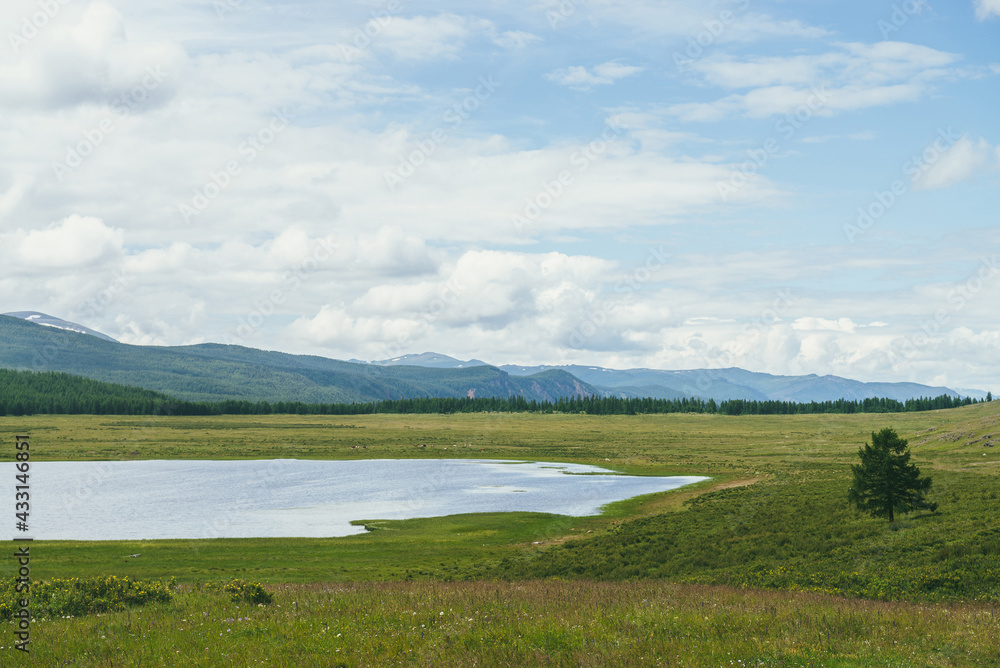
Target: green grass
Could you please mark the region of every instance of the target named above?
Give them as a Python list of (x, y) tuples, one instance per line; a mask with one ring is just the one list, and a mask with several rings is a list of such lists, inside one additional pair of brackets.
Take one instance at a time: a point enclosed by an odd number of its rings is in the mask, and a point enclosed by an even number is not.
[(891, 525), (849, 509), (843, 497), (850, 478), (820, 470), (776, 477), (752, 487), (723, 490), (696, 497), (686, 513), (661, 514), (626, 522), (587, 541), (573, 541), (507, 558), (499, 568), (484, 568), (483, 575), (513, 578), (554, 576), (621, 580), (649, 578), (816, 592), (892, 600), (975, 600), (1000, 602), (1000, 519), (996, 515), (997, 477), (982, 474), (939, 472), (939, 498), (949, 506), (936, 513), (913, 514)]
[[(134, 579), (110, 575), (88, 578), (53, 579), (32, 582), (30, 589), (30, 610), (36, 616), (59, 617), (101, 613), (145, 605), (152, 602), (168, 602), (170, 598), (170, 587), (176, 583)], [(24, 607), (20, 602), (25, 600), (25, 592), (21, 591), (14, 577), (0, 581), (0, 619), (9, 619)]]
[[(997, 513), (999, 448), (984, 446), (1000, 436), (1000, 403), (943, 411), (889, 415), (727, 416), (709, 415), (610, 416), (505, 414), (324, 417), (290, 416), (181, 418), (47, 416), (0, 419), (1, 434), (31, 433), (33, 461), (150, 458), (339, 458), (473, 457), (590, 463), (633, 474), (694, 474), (714, 477), (699, 485), (611, 504), (600, 517), (574, 518), (533, 513), (464, 515), (403, 521), (365, 521), (374, 531), (345, 538), (114, 542), (36, 541), (32, 546), (33, 578), (120, 576), (156, 579), (178, 578), (184, 589), (168, 604), (94, 617), (49, 621), (34, 626), (38, 666), (75, 656), (78, 665), (175, 665), (155, 660), (179, 649), (186, 665), (332, 665), (603, 665), (646, 664), (654, 655), (665, 665), (963, 666), (997, 664), (996, 625), (1000, 523)], [(860, 515), (845, 504), (850, 465), (870, 433), (889, 425), (910, 442), (914, 462), (933, 478), (937, 513), (907, 515), (894, 526)], [(227, 599), (203, 588), (235, 578), (264, 582), (277, 596), (276, 605), (229, 630), (214, 626), (219, 619), (242, 617)], [(405, 617), (445, 605), (446, 619), (420, 629)], [(203, 636), (191, 636), (190, 619), (202, 615)], [(13, 574), (12, 560), (2, 560), (0, 576)], [(331, 641), (333, 626), (348, 640)]]
[(183, 587), (169, 603), (99, 616), (35, 620), (30, 658), (2, 651), (5, 665), (44, 666), (267, 666), (708, 666), (833, 667), (988, 666), (1000, 660), (996, 607), (976, 605), (921, 605), (838, 599), (816, 594), (765, 592), (649, 581), (630, 583), (527, 581), (517, 583), (461, 582), (318, 584), (271, 587), (276, 598), (271, 606), (232, 602), (223, 591)]
[[(341, 538), (276, 538), (130, 541), (35, 541), (31, 545), (33, 578), (93, 577), (109, 572), (133, 578), (176, 578), (181, 582), (224, 580), (238, 576), (268, 583), (292, 583), (436, 578), (451, 579), (467, 577), (476, 566), (499, 560), (533, 542), (569, 533), (571, 528), (585, 527), (593, 520), (540, 513), (493, 513), (393, 521), (365, 521), (373, 531)], [(12, 575), (16, 567), (11, 560), (0, 561), (0, 574)]]

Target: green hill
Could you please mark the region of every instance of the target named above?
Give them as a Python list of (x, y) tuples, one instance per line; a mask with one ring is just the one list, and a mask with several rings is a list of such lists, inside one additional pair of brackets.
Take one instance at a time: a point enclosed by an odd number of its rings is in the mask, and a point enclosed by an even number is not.
[(594, 395), (594, 388), (563, 371), (550, 371), (516, 378), (492, 366), (457, 369), (437, 369), (405, 366), (387, 367), (346, 362), (315, 356), (294, 355), (230, 345), (210, 344), (174, 347), (128, 345), (73, 332), (44, 327), (12, 317), (0, 316), (0, 368), (37, 371), (58, 371), (94, 379), (152, 390), (190, 401), (211, 401), (234, 399), (257, 401), (299, 401), (313, 403), (343, 403), (426, 397), (463, 397), (472, 392), (477, 397), (520, 397), (542, 401), (577, 395)]
[(35, 372), (0, 369), (0, 416), (43, 413), (54, 414), (93, 414), (148, 415), (178, 402), (174, 399), (164, 394), (144, 389), (100, 381), (58, 372)]

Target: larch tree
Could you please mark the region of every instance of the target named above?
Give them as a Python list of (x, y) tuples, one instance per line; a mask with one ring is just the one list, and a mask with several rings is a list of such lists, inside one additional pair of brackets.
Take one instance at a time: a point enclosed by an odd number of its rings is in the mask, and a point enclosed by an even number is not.
[(919, 468), (910, 462), (910, 453), (905, 439), (901, 439), (893, 428), (886, 428), (877, 433), (873, 432), (871, 443), (859, 449), (860, 464), (852, 465), (853, 481), (848, 491), (848, 499), (860, 510), (868, 513), (875, 517), (885, 517), (892, 524), (897, 513), (907, 513), (914, 510), (937, 510), (937, 503), (927, 501), (926, 496), (932, 485), (930, 477), (921, 477)]

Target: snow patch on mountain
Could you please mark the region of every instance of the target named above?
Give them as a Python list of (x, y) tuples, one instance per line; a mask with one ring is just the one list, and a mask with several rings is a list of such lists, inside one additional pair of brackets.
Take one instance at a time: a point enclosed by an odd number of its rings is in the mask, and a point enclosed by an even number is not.
[(109, 341), (117, 342), (115, 339), (102, 333), (79, 324), (61, 319), (50, 315), (35, 311), (19, 311), (0, 314), (11, 317), (19, 318), (34, 324), (94, 336)]

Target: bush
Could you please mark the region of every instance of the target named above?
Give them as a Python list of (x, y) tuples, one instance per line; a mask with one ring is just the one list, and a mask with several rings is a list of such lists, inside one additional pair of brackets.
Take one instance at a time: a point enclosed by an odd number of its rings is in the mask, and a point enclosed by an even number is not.
[[(77, 616), (115, 611), (156, 602), (171, 602), (170, 589), (177, 584), (173, 577), (169, 583), (150, 580), (132, 580), (111, 575), (84, 579), (57, 579), (32, 583), (29, 598), (33, 616)], [(17, 607), (17, 600), (25, 595), (16, 593), (14, 576), (0, 581), (0, 619), (9, 619)]]
[(266, 591), (261, 583), (248, 582), (238, 579), (233, 579), (223, 587), (223, 590), (230, 595), (232, 601), (238, 601), (242, 600), (252, 604), (269, 604), (273, 602), (273, 595)]

